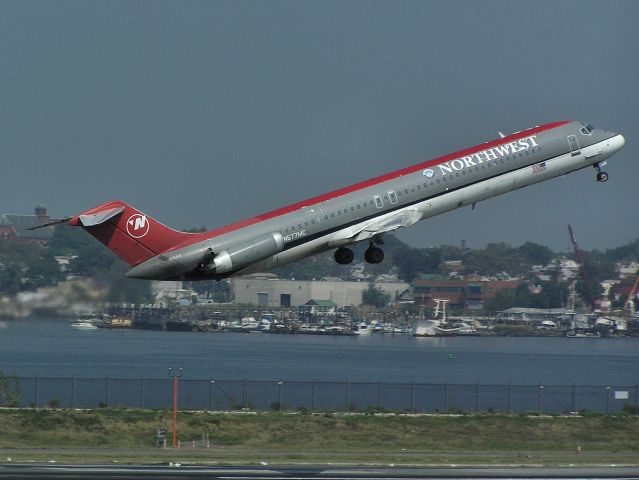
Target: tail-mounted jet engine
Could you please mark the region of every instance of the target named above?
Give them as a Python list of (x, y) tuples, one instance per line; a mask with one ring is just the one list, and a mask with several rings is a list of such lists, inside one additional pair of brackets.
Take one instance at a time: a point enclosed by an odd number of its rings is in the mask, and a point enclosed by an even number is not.
[(234, 245), (230, 248), (217, 253), (213, 258), (213, 262), (206, 266), (217, 274), (226, 273), (237, 270), (256, 262), (276, 254), (282, 251), (284, 246), (284, 240), (282, 235), (278, 232), (260, 236)]

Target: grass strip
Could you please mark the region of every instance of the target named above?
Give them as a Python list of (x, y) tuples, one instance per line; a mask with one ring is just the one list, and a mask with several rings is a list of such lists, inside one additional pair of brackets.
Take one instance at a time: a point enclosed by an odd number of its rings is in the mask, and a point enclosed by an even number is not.
[[(55, 454), (59, 458), (75, 458), (83, 464), (98, 459), (151, 463), (170, 461), (178, 456), (186, 461), (211, 464), (257, 463), (262, 462), (285, 464), (391, 464), (416, 465), (453, 464), (514, 464), (531, 465), (637, 463), (639, 458), (639, 418), (627, 415), (596, 415), (563, 417), (490, 415), (383, 415), (240, 413), (178, 412), (178, 436), (181, 446), (179, 450), (154, 448), (156, 429), (160, 426), (169, 430), (167, 441), (171, 444), (171, 413), (166, 411), (110, 409), (83, 410), (23, 409), (1, 409), (0, 414), (0, 449), (14, 460), (48, 461), (46, 457)], [(209, 445), (201, 440), (208, 435)]]

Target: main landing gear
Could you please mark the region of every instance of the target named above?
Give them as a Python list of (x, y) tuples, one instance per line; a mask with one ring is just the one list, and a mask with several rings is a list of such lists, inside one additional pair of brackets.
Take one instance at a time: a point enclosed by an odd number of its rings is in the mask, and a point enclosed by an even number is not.
[(337, 263), (343, 265), (350, 264), (354, 258), (354, 254), (352, 250), (344, 247), (339, 247), (334, 254), (334, 258)]
[(364, 257), (366, 262), (373, 264), (381, 263), (384, 258), (384, 251), (380, 248), (375, 246), (371, 243), (369, 247), (365, 252)]
[[(381, 263), (384, 258), (384, 253), (382, 249), (375, 246), (372, 241), (364, 254), (364, 258), (367, 263), (376, 264)], [(350, 264), (354, 258), (354, 254), (351, 249), (344, 247), (340, 247), (335, 251), (334, 258), (337, 263), (343, 265)]]
[(592, 166), (597, 170), (597, 173), (596, 178), (598, 182), (605, 182), (608, 180), (609, 176), (608, 176), (607, 172), (601, 170), (601, 167), (605, 165), (605, 162), (600, 163), (596, 163)]

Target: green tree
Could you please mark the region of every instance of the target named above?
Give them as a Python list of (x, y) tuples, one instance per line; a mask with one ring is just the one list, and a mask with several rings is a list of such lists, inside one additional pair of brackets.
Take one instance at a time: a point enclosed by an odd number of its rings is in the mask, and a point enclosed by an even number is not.
[(552, 260), (555, 255), (551, 249), (545, 246), (530, 242), (526, 242), (515, 250), (528, 265), (547, 265)]
[(110, 302), (117, 303), (132, 303), (136, 304), (151, 303), (153, 300), (151, 293), (149, 281), (126, 278), (125, 273), (128, 268), (122, 261), (116, 261), (112, 266), (105, 276), (105, 280), (109, 283), (109, 291), (107, 297)]
[(484, 307), (485, 312), (490, 315), (494, 315), (496, 312), (505, 310), (516, 306), (517, 296), (514, 289), (503, 289), (497, 291), (494, 296), (485, 302)]
[(369, 283), (368, 287), (362, 292), (362, 303), (365, 305), (369, 305), (374, 306), (378, 308), (382, 308), (386, 306), (390, 300), (390, 295), (384, 292), (380, 289), (376, 287), (373, 283)]
[(392, 257), (397, 268), (399, 277), (406, 282), (411, 283), (420, 273), (440, 273), (441, 253), (436, 249), (418, 249), (401, 243), (392, 249)]

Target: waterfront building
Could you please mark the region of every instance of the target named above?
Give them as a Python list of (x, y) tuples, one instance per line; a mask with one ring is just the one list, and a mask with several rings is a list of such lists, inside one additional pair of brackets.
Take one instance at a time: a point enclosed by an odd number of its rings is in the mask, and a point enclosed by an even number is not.
[(503, 280), (495, 280), (484, 277), (470, 276), (461, 279), (457, 278), (446, 278), (440, 275), (432, 275), (428, 274), (419, 276), (413, 283), (413, 292), (415, 304), (423, 306), (432, 306), (434, 298), (447, 299), (449, 307), (460, 309), (464, 311), (475, 311), (482, 310), (486, 301), (494, 297), (499, 290), (506, 289), (516, 289), (523, 281), (519, 279)]
[(46, 208), (42, 206), (35, 207), (34, 215), (0, 214), (0, 239), (27, 242), (45, 243), (51, 239), (53, 232), (53, 227), (30, 230), (28, 229), (55, 221), (48, 216)]
[(318, 319), (331, 320), (335, 318), (337, 311), (337, 304), (330, 300), (311, 299), (303, 305), (299, 305), (299, 317), (301, 321), (310, 322)]
[[(339, 308), (347, 306), (359, 306), (362, 302), (362, 292), (368, 288), (369, 282), (329, 280), (331, 281), (305, 281), (280, 279), (272, 274), (259, 274), (231, 279), (231, 290), (234, 303), (249, 304), (273, 308), (282, 307), (297, 307), (305, 304), (312, 299), (330, 300)], [(390, 296), (391, 302), (400, 297), (410, 286), (402, 281), (393, 281), (389, 282), (376, 282), (374, 286)]]
[(545, 326), (553, 328), (569, 329), (574, 327), (576, 319), (576, 313), (571, 310), (567, 310), (563, 308), (542, 309), (536, 308), (520, 308), (514, 307), (498, 312), (496, 316), (496, 322), (500, 323), (517, 325), (538, 326)]

